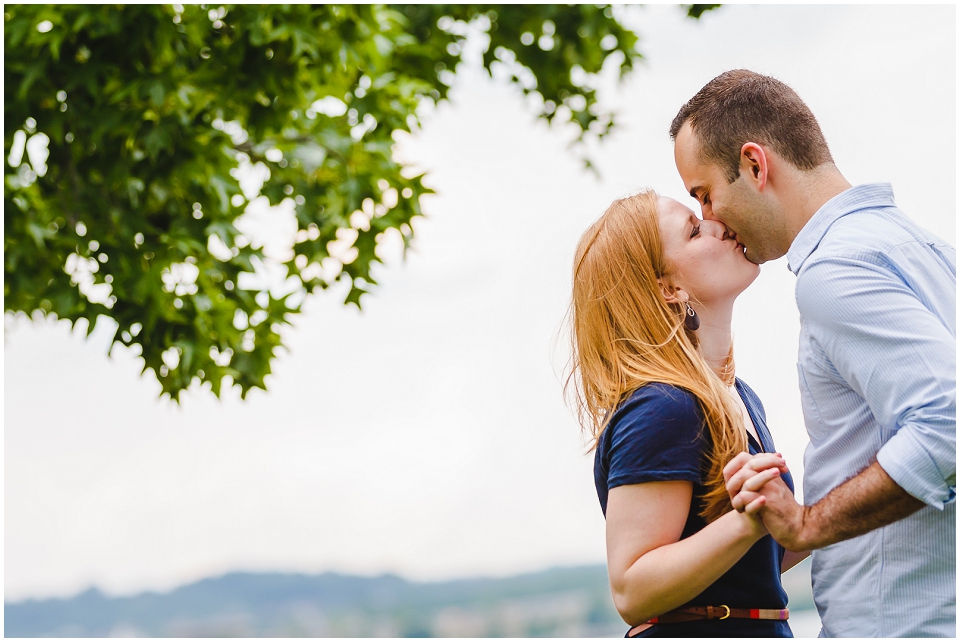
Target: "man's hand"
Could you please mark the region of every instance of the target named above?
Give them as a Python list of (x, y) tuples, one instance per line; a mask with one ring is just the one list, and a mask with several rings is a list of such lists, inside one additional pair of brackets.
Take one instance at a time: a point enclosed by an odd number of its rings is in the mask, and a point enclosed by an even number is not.
[(755, 507), (769, 533), (788, 550), (799, 551), (807, 550), (798, 540), (803, 525), (804, 507), (797, 504), (792, 493), (780, 477), (780, 473), (788, 471), (785, 461), (779, 453), (762, 453), (755, 455), (740, 453), (724, 467), (724, 476), (733, 507), (742, 513), (747, 506)]
[(774, 456), (762, 454), (754, 456), (742, 452), (724, 467), (724, 474), (733, 507), (740, 512), (748, 505), (759, 514), (771, 535), (788, 550), (799, 551), (819, 548), (855, 537), (904, 518), (923, 507), (924, 503), (908, 494), (875, 462), (851, 479), (834, 489), (825, 497), (812, 506), (800, 506), (781, 478), (770, 470), (778, 463)]
[(764, 473), (759, 473), (744, 483), (743, 489), (732, 501), (735, 508), (755, 503), (759, 497), (765, 500), (758, 512), (766, 528), (776, 541), (789, 551), (804, 551), (810, 548), (804, 538), (804, 529), (807, 507), (798, 504), (788, 486), (778, 475), (768, 481), (757, 491), (751, 492), (752, 481)]

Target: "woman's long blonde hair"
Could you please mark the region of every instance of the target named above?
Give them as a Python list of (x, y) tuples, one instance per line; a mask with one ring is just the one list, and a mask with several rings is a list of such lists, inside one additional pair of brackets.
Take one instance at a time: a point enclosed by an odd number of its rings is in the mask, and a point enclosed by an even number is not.
[(710, 523), (732, 508), (723, 482), (722, 467), (735, 455), (748, 449), (745, 427), (727, 388), (733, 384), (732, 346), (723, 378), (712, 370), (699, 351), (696, 334), (684, 328), (685, 305), (666, 302), (658, 280), (674, 268), (664, 263), (657, 205), (658, 195), (650, 189), (614, 202), (582, 236), (575, 254), (571, 311), (572, 360), (565, 388), (571, 392), (582, 427), (590, 431), (595, 445), (617, 407), (635, 391), (648, 383), (659, 382), (685, 389), (697, 397), (713, 444), (700, 515)]

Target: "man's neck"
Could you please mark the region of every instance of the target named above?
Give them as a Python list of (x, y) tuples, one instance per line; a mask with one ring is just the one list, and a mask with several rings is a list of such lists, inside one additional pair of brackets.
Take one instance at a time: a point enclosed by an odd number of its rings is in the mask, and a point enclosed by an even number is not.
[(839, 171), (833, 163), (826, 163), (812, 170), (795, 170), (794, 179), (791, 183), (792, 188), (784, 203), (785, 209), (789, 216), (789, 228), (791, 244), (802, 229), (824, 204), (836, 196), (852, 187)]

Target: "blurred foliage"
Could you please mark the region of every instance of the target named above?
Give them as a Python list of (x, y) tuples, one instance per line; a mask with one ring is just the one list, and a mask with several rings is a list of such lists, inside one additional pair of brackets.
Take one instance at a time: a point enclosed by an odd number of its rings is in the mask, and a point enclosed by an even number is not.
[[(432, 191), (392, 156), (395, 132), (412, 132), (419, 126), (418, 105), (445, 100), (470, 30), (489, 40), (481, 64), (491, 74), (499, 69), (526, 94), (539, 94), (539, 117), (572, 121), (583, 136), (603, 137), (614, 125), (613, 115), (598, 105), (592, 81), (607, 61), (619, 66), (621, 79), (640, 58), (635, 34), (621, 25), (608, 5), (5, 5), (4, 249), (5, 311), (87, 322), (88, 334), (101, 316), (117, 323), (111, 342), (136, 348), (172, 399), (197, 379), (219, 396), (225, 377), (246, 392), (264, 384), (283, 327), (300, 309), (304, 296), (343, 280), (350, 284), (345, 303), (356, 303), (375, 281), (370, 272), (386, 234), (408, 245), (422, 196)], [(259, 197), (294, 210), (298, 228), (285, 267), (285, 288), (267, 287), (262, 276), (268, 260), (235, 226), (250, 201)], [(264, 182), (257, 193), (243, 193), (239, 177), (257, 171)], [(683, 5), (692, 18), (714, 5)]]
[(717, 8), (721, 6), (720, 4), (689, 4), (680, 6), (687, 11), (687, 16), (693, 18), (697, 19), (701, 17), (703, 13)]

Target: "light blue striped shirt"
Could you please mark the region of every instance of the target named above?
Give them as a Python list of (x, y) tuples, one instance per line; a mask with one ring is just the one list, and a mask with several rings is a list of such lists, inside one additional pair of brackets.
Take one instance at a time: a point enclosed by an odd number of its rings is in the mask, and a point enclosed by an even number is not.
[(914, 224), (896, 207), (889, 183), (854, 186), (830, 200), (808, 221), (788, 250), (789, 268), (797, 275), (796, 298), (801, 320), (798, 370), (803, 412), (810, 441), (804, 456), (804, 499), (810, 505), (875, 461), (905, 490), (928, 505), (907, 518), (864, 535), (813, 552), (813, 590), (825, 637), (859, 637), (956, 636), (956, 317), (955, 248)]

